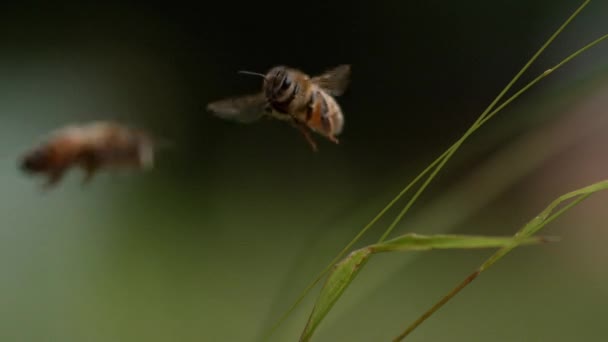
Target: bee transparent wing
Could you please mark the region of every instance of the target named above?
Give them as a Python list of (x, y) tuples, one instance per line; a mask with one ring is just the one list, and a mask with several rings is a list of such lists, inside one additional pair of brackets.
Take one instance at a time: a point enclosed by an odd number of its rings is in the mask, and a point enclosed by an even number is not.
[(311, 81), (319, 86), (331, 95), (334, 96), (338, 96), (342, 95), (345, 91), (349, 83), (351, 70), (351, 65), (341, 65), (331, 69), (320, 75), (312, 78)]
[(263, 93), (257, 93), (259, 94), (248, 95), (229, 98), (209, 103), (207, 106), (207, 110), (219, 117), (225, 119), (235, 121), (242, 123), (250, 123), (259, 119), (264, 116), (267, 102)]

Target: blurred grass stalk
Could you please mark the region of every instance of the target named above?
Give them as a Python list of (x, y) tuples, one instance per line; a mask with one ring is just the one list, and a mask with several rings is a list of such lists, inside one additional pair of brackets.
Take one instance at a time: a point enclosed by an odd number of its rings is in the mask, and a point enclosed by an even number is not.
[(464, 134), (461, 138), (436, 159), (411, 182), (392, 200), (353, 238), (302, 293), (295, 302), (271, 329), (268, 336), (274, 332), (311, 290), (332, 268), (373, 225), (378, 221), (411, 189), (430, 172), (424, 182), (385, 231), (379, 240), (379, 244), (387, 238), (426, 188), (451, 157), (472, 134), (490, 119), (534, 85), (585, 51), (596, 45), (608, 37), (607, 34), (588, 44), (538, 76), (497, 107), (496, 106), (505, 95), (542, 53), (557, 37), (574, 18), (589, 4), (591, 0), (586, 0), (555, 32), (531, 58)]

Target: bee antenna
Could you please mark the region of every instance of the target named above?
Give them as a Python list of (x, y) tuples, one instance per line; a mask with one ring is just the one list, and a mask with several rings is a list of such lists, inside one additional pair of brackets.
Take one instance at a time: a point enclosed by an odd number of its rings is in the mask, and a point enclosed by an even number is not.
[(261, 73), (254, 72), (241, 70), (242, 71), (238, 71), (238, 73), (243, 74), (258, 76), (262, 77), (262, 78), (266, 79), (266, 75)]

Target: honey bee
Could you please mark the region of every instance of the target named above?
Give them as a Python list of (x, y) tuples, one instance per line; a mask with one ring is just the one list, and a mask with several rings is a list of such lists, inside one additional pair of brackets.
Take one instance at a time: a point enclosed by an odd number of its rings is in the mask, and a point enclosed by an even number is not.
[(154, 151), (152, 138), (143, 131), (130, 128), (115, 122), (100, 121), (79, 125), (72, 125), (58, 129), (50, 134), (48, 138), (38, 145), (25, 153), (19, 164), (22, 171), (29, 174), (46, 174), (48, 178), (45, 184), (45, 188), (49, 188), (57, 184), (62, 178), (66, 171), (73, 167), (80, 167), (84, 172), (83, 185), (87, 183), (92, 179), (96, 172), (102, 169), (136, 169), (141, 170), (148, 169), (153, 166)]
[(344, 117), (341, 109), (334, 97), (342, 95), (348, 86), (351, 69), (350, 65), (340, 65), (312, 78), (300, 70), (284, 66), (275, 66), (265, 74), (243, 71), (239, 72), (261, 76), (264, 80), (262, 92), (254, 94), (229, 98), (210, 103), (206, 108), (218, 117), (244, 123), (254, 122), (262, 117), (270, 117), (290, 123), (301, 131), (313, 150), (317, 152), (317, 146), (310, 132), (314, 132), (337, 144), (339, 143), (337, 136), (342, 132), (344, 124)]

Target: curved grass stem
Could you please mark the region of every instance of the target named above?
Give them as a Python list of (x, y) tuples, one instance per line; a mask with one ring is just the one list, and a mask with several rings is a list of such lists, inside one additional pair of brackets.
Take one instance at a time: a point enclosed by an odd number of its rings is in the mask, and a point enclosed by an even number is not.
[(492, 110), (504, 96), (544, 51), (562, 32), (579, 13), (589, 4), (591, 0), (586, 0), (583, 4), (576, 9), (571, 15), (549, 38), (512, 79), (458, 141), (448, 149), (447, 154), (439, 165), (427, 179), (389, 226), (378, 241), (381, 242), (387, 238), (418, 198), (446, 163), (468, 137), (478, 129), (493, 116), (518, 97), (543, 78), (547, 76), (553, 71), (590, 47), (585, 47), (579, 51), (573, 56), (568, 57), (549, 72), (546, 71), (534, 80), (517, 92), (494, 111)]
[[(451, 290), (435, 304), (412, 323), (399, 335), (393, 339), (393, 342), (401, 341), (409, 335), (425, 321), (442, 307), (473, 281), (479, 275), (486, 270), (519, 245), (515, 244), (512, 246), (501, 248), (483, 263), (478, 269), (468, 276), (459, 284)], [(544, 220), (532, 231), (527, 232), (521, 231), (515, 235), (522, 238), (531, 236), (535, 233), (570, 209), (584, 200), (592, 194), (592, 192), (580, 196), (572, 201), (557, 212)]]

